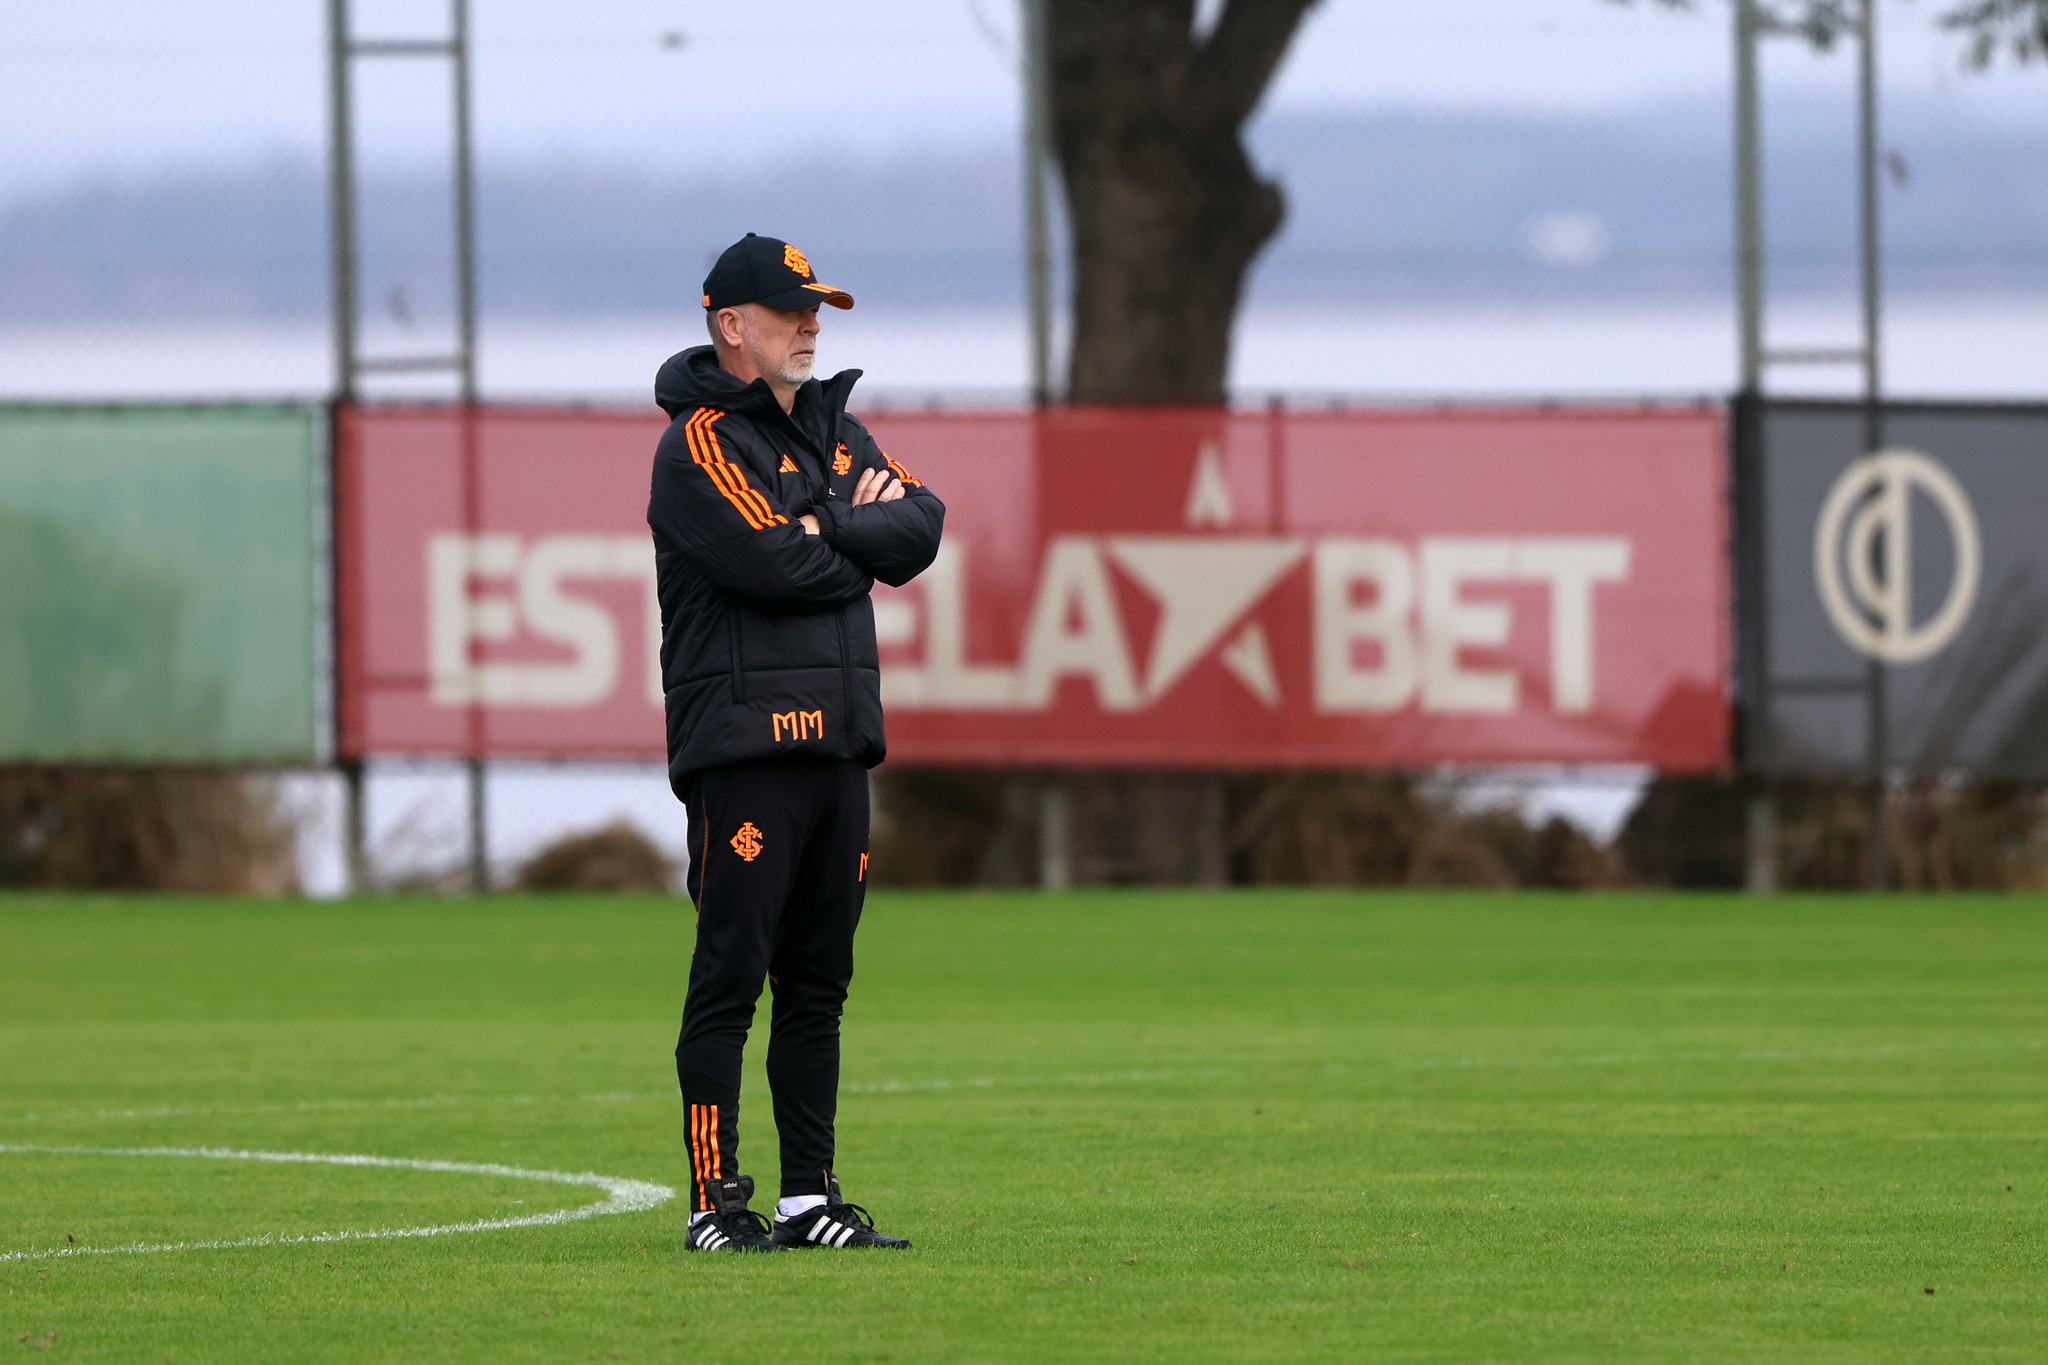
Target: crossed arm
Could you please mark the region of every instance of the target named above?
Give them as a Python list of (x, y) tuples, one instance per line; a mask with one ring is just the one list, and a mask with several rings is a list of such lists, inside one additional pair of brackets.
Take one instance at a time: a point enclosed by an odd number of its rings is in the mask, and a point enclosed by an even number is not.
[(830, 499), (814, 508), (820, 538), (885, 584), (901, 587), (928, 567), (938, 552), (945, 510), (943, 503), (862, 431), (860, 435), (862, 471), (852, 498), (844, 503)]
[[(850, 501), (852, 506), (859, 507), (871, 502), (889, 502), (905, 497), (905, 488), (895, 475), (885, 469), (868, 468), (863, 470)], [(805, 513), (797, 519), (810, 535), (821, 535), (820, 524), (815, 514)]]
[(648, 518), (659, 546), (672, 548), (717, 588), (771, 610), (798, 612), (826, 610), (857, 599), (871, 591), (874, 576), (772, 504), (739, 460), (729, 459), (715, 428), (717, 415), (701, 411), (684, 423), (674, 425), (658, 450), (653, 473)]
[(675, 548), (718, 588), (771, 609), (798, 612), (831, 609), (868, 594), (876, 579), (898, 587), (923, 571), (937, 554), (944, 505), (861, 431), (861, 473), (851, 500), (825, 499), (793, 519), (771, 501), (739, 460), (730, 458), (715, 426), (722, 414), (704, 410), (673, 427), (656, 455), (648, 517), (659, 542)]

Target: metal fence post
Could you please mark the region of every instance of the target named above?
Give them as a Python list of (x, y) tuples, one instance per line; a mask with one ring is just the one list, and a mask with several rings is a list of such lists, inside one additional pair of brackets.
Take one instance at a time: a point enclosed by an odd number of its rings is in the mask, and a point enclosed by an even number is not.
[(1769, 644), (1770, 605), (1767, 590), (1767, 511), (1763, 494), (1763, 400), (1753, 390), (1737, 393), (1729, 411), (1730, 496), (1737, 662), (1736, 693), (1739, 701), (1738, 764), (1752, 784), (1746, 802), (1745, 839), (1745, 885), (1750, 894), (1767, 895), (1778, 889), (1776, 804), (1767, 774), (1771, 757), (1772, 729)]
[[(1740, 383), (1731, 418), (1731, 449), (1736, 512), (1734, 520), (1738, 610), (1755, 625), (1744, 640), (1743, 764), (1753, 766), (1767, 730), (1766, 670), (1762, 658), (1763, 597), (1758, 562), (1762, 553), (1761, 498), (1753, 487), (1757, 409), (1763, 382), (1763, 239), (1757, 0), (1738, 0), (1734, 8), (1735, 102), (1735, 224)], [(1746, 808), (1746, 887), (1751, 894), (1769, 895), (1777, 888), (1775, 800), (1767, 782), (1759, 776)]]
[[(1881, 209), (1878, 177), (1877, 0), (1862, 0), (1859, 31), (1858, 106), (1859, 228), (1863, 380), (1864, 448), (1872, 456), (1884, 447), (1881, 359)], [(1886, 824), (1886, 786), (1889, 757), (1887, 665), (1875, 656), (1868, 661), (1868, 740), (1870, 775), (1870, 828), (1868, 885), (1874, 890), (1886, 890), (1889, 882), (1889, 842)], [(1909, 572), (1895, 554), (1893, 560), (1897, 573)]]
[(1050, 158), (1051, 124), (1046, 0), (1023, 0), (1025, 130), (1023, 154), (1027, 252), (1026, 263), (1032, 402), (1042, 408), (1052, 400), (1052, 258), (1050, 212), (1047, 185)]
[(1072, 827), (1070, 793), (1061, 777), (1055, 774), (1048, 777), (1040, 791), (1039, 812), (1039, 883), (1041, 890), (1060, 893), (1072, 885), (1071, 849)]
[[(1738, 411), (1761, 400), (1772, 364), (1857, 364), (1861, 368), (1864, 455), (1874, 455), (1883, 445), (1881, 314), (1882, 288), (1881, 188), (1878, 175), (1877, 0), (1860, 0), (1854, 20), (1844, 24), (1857, 40), (1857, 181), (1861, 326), (1857, 347), (1770, 348), (1765, 340), (1764, 254), (1757, 46), (1762, 35), (1805, 35), (1804, 27), (1774, 17), (1755, 0), (1736, 0), (1735, 13), (1737, 280), (1741, 374)], [(1885, 812), (1889, 757), (1887, 665), (1874, 656), (1866, 662), (1864, 685), (1867, 713), (1865, 766), (1869, 784), (1868, 887), (1883, 890), (1890, 875)], [(1769, 672), (1756, 642), (1746, 704), (1746, 759), (1768, 741)], [(1751, 890), (1765, 890), (1776, 881), (1756, 841), (1776, 837), (1768, 787), (1760, 787), (1748, 811), (1752, 844), (1748, 879)], [(1760, 488), (1750, 500), (1746, 548), (1761, 559), (1763, 500)], [(1750, 574), (1751, 596), (1741, 608), (1745, 617), (1760, 619), (1765, 609), (1762, 572)]]
[[(465, 531), (474, 537), (478, 529), (476, 422), (479, 397), (476, 367), (477, 308), (474, 193), (467, 0), (450, 0), (447, 39), (355, 39), (350, 32), (349, 0), (326, 0), (329, 88), (329, 214), (335, 402), (354, 402), (361, 377), (368, 373), (454, 372), (459, 386), (461, 456), (465, 486)], [(354, 59), (362, 58), (447, 59), (451, 64), (455, 278), (458, 336), (454, 354), (364, 357), (358, 353), (356, 235), (350, 74)], [(489, 890), (486, 774), (479, 744), (480, 716), (472, 703), (471, 752), (465, 762), (468, 820), (468, 882), (473, 893)], [(351, 811), (346, 838), (361, 840), (362, 774), (359, 759), (344, 767)], [(353, 873), (365, 863), (357, 841), (344, 851)]]

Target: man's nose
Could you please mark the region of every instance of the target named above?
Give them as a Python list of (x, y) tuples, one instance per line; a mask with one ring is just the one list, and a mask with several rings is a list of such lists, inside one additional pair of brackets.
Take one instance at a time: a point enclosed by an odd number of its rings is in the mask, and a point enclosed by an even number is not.
[(802, 318), (799, 324), (799, 332), (809, 335), (815, 335), (820, 331), (819, 313), (817, 308), (813, 307), (802, 314)]

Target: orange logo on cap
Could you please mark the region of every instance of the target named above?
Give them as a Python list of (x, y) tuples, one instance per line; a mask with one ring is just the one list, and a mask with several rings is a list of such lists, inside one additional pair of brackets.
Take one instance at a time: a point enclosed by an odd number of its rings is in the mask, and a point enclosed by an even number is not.
[(784, 263), (788, 268), (808, 278), (812, 276), (812, 269), (806, 257), (799, 249), (792, 245), (785, 244)]

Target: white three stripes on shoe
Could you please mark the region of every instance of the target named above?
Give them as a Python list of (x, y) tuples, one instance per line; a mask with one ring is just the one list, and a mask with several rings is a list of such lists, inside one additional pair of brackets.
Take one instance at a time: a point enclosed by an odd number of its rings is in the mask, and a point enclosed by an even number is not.
[(857, 1229), (820, 1217), (806, 1234), (806, 1240), (841, 1249), (855, 1234)]

